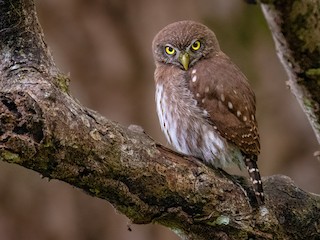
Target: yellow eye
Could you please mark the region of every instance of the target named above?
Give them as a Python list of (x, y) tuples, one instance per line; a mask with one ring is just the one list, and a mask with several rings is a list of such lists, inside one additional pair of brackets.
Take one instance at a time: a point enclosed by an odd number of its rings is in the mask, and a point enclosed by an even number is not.
[(200, 41), (198, 40), (194, 42), (191, 47), (192, 49), (192, 50), (196, 51), (200, 49), (201, 45)]
[(173, 55), (175, 53), (175, 49), (169, 46), (166, 46), (165, 49), (166, 53), (170, 55)]

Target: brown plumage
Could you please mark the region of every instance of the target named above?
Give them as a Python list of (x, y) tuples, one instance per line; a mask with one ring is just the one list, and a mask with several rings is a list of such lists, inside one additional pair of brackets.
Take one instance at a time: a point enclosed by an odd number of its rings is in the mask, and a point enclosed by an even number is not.
[(182, 153), (194, 156), (216, 167), (223, 167), (229, 164), (246, 165), (252, 182), (258, 204), (263, 206), (264, 200), (261, 180), (256, 161), (260, 151), (259, 137), (255, 115), (255, 96), (245, 77), (236, 65), (221, 51), (217, 40), (213, 32), (204, 25), (191, 21), (182, 21), (168, 25), (157, 34), (153, 42), (153, 52), (156, 65), (155, 73), (157, 110), (162, 130), (171, 144)]

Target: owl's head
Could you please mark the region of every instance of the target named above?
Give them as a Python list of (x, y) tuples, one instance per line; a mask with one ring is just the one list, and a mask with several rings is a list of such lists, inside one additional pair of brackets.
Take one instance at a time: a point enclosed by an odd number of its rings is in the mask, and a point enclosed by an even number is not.
[(162, 63), (175, 65), (184, 70), (187, 70), (203, 58), (208, 58), (220, 51), (219, 44), (214, 33), (209, 28), (202, 24), (192, 21), (179, 21), (171, 24), (162, 29), (155, 37), (152, 44), (153, 54), (156, 64)]

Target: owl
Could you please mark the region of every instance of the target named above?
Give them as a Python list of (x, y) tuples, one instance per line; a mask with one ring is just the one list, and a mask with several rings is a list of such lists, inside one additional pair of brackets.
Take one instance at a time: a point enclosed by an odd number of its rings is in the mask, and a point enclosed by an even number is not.
[(154, 75), (156, 86), (156, 106), (161, 128), (170, 144), (178, 151), (184, 154), (192, 156), (214, 167), (223, 168), (233, 163), (241, 167), (246, 166), (252, 183), (258, 205), (264, 205), (264, 194), (260, 175), (257, 163), (257, 159), (260, 151), (259, 136), (257, 129), (257, 123), (255, 115), (255, 95), (244, 75), (228, 56), (221, 51), (215, 34), (205, 25), (192, 21), (179, 21), (171, 24), (162, 29), (155, 37), (152, 44), (153, 55), (156, 67)]

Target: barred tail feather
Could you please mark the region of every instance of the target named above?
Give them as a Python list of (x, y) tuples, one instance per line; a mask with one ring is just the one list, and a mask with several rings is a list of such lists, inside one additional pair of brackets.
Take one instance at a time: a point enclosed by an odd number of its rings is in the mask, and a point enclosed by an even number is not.
[(265, 205), (264, 204), (264, 195), (262, 183), (261, 178), (258, 167), (256, 162), (257, 160), (257, 156), (255, 155), (250, 155), (252, 156), (247, 155), (246, 157), (245, 155), (245, 162), (249, 175), (251, 181), (253, 185), (253, 189), (259, 206)]

